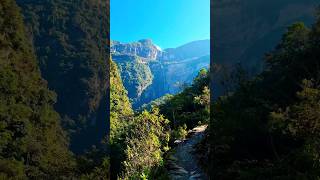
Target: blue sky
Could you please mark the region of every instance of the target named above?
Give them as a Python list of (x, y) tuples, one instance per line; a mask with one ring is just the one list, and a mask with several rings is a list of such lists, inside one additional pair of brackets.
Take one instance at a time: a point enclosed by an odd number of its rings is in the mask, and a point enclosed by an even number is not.
[(111, 8), (110, 11), (110, 21), (111, 39), (123, 42), (131, 42), (147, 38), (153, 39), (151, 40), (162, 48), (176, 47), (194, 40), (210, 39), (210, 0), (111, 0), (110, 3)]

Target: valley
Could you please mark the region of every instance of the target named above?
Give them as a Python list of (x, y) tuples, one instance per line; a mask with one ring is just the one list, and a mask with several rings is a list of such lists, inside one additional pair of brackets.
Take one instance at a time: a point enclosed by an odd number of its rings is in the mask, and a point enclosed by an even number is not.
[(190, 84), (201, 68), (209, 68), (210, 60), (210, 41), (208, 40), (194, 41), (176, 48), (166, 49), (162, 50), (149, 39), (145, 39), (137, 42), (129, 43), (121, 43), (114, 40), (111, 47), (112, 56), (113, 60), (118, 64), (125, 88), (128, 90), (128, 94), (133, 104), (133, 108), (137, 109), (143, 105), (148, 103), (167, 94), (175, 94), (182, 90), (184, 86)]

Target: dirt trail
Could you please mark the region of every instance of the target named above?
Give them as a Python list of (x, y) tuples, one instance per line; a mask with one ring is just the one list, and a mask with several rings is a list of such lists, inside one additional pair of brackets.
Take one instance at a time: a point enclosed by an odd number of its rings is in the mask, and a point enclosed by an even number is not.
[(192, 148), (203, 139), (204, 135), (204, 131), (206, 130), (207, 126), (208, 125), (205, 125), (194, 128), (190, 133), (189, 131), (189, 138), (180, 143), (174, 148), (172, 150), (168, 155), (167, 160), (167, 168), (169, 172), (169, 175), (172, 180), (206, 180), (208, 179), (201, 169), (198, 164), (198, 160), (197, 159), (193, 153), (194, 149)]

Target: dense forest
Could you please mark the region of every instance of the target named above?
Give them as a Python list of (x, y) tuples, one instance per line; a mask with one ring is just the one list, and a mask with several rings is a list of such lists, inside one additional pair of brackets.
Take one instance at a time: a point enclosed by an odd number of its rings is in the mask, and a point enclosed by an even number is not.
[(320, 175), (319, 153), (320, 91), (320, 60), (320, 15), (310, 29), (302, 23), (296, 23), (290, 26), (275, 49), (266, 55), (265, 59), (266, 67), (264, 71), (252, 79), (247, 79), (245, 73), (237, 73), (240, 75), (236, 90), (218, 98), (211, 106), (212, 111), (210, 125), (210, 131), (207, 140), (210, 144), (210, 163), (207, 169), (213, 179), (318, 179)]
[[(107, 154), (104, 150), (95, 148), (81, 155), (74, 155), (69, 148), (70, 131), (66, 127), (62, 125), (64, 121), (61, 113), (54, 109), (58, 109), (56, 103), (60, 101), (59, 94), (49, 90), (52, 81), (47, 75), (43, 76), (49, 79), (44, 80), (42, 76), (46, 70), (41, 68), (42, 59), (40, 55), (46, 56), (45, 52), (37, 50), (37, 48), (46, 47), (31, 41), (37, 39), (36, 35), (30, 39), (30, 32), (36, 32), (27, 30), (29, 26), (25, 25), (23, 16), (15, 1), (11, 0), (4, 0), (0, 2), (0, 32), (1, 36), (0, 41), (0, 119), (0, 135), (1, 139), (0, 148), (0, 179), (109, 179), (109, 162)], [(50, 33), (54, 38), (45, 42), (50, 43), (57, 42), (58, 38), (54, 35), (53, 30), (48, 31), (38, 24), (39, 29), (39, 33)], [(63, 60), (64, 54), (60, 51), (59, 56), (54, 58), (51, 63), (57, 63)], [(40, 9), (45, 10), (41, 4), (37, 4)], [(46, 38), (45, 34), (38, 37), (41, 38)], [(75, 61), (82, 60), (79, 56)], [(61, 81), (65, 79), (64, 77), (59, 77)], [(51, 52), (60, 48), (56, 47)], [(35, 2), (29, 1), (29, 3), (37, 3)], [(58, 75), (61, 71), (55, 73)]]
[(106, 1), (94, 0), (44, 0), (40, 1), (34, 0), (17, 0), (17, 4), (21, 7), (28, 35), (33, 44), (43, 78), (48, 81), (48, 87), (57, 93), (57, 101), (54, 107), (60, 115), (62, 119), (62, 125), (68, 132), (70, 136), (70, 143), (72, 151), (76, 153), (82, 153), (93, 145), (99, 146), (101, 140), (106, 135), (107, 123), (107, 81), (108, 77), (107, 68), (107, 57), (109, 54), (106, 48), (106, 44), (108, 33), (107, 25), (109, 21)]
[(53, 105), (56, 100), (56, 94), (47, 88), (47, 83), (41, 77), (35, 56), (26, 35), (21, 15), (17, 6), (14, 1), (8, 0), (0, 1), (0, 29), (1, 35), (0, 84), (0, 121), (1, 125), (0, 132), (1, 141), (0, 152), (0, 176), (3, 180), (12, 177), (22, 179), (27, 177), (32, 178), (43, 178), (53, 176), (68, 176), (72, 171), (75, 166), (72, 156), (68, 149), (68, 144), (66, 136), (60, 125), (60, 115), (53, 109)]

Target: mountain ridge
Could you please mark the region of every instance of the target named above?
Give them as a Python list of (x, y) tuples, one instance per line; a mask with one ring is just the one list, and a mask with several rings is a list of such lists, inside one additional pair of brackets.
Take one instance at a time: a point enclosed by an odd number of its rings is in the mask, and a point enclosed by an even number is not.
[[(126, 89), (128, 90), (129, 98), (132, 100), (134, 109), (138, 107), (162, 96), (166, 94), (174, 94), (180, 91), (180, 90), (185, 84), (189, 84), (196, 75), (200, 69), (209, 67), (210, 59), (210, 40), (199, 40), (190, 42), (177, 47), (178, 48), (169, 48), (162, 50), (155, 44), (153, 43), (151, 39), (141, 39), (136, 42), (128, 43), (122, 43), (118, 41), (112, 41), (111, 50), (112, 57), (119, 67), (120, 72)], [(136, 70), (140, 68), (140, 72)]]
[[(205, 55), (210, 55), (210, 39), (196, 40), (183, 44), (174, 48), (167, 48), (163, 49), (154, 43), (153, 43), (152, 39), (146, 38), (148, 39), (141, 39), (137, 41), (127, 43), (123, 43), (119, 41), (115, 40), (111, 40), (111, 53), (120, 53), (130, 55), (135, 55), (149, 59), (154, 60), (171, 60), (184, 59), (187, 57), (182, 54), (188, 54), (187, 58), (188, 57), (193, 57), (197, 56), (199, 57)], [(197, 49), (192, 51), (189, 50), (195, 48)], [(177, 54), (179, 55), (172, 57), (172, 55), (176, 55)], [(195, 53), (190, 55), (190, 52)], [(144, 53), (140, 51), (145, 50)]]

